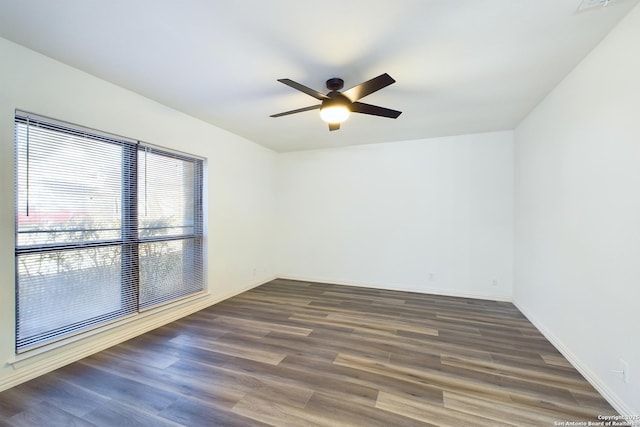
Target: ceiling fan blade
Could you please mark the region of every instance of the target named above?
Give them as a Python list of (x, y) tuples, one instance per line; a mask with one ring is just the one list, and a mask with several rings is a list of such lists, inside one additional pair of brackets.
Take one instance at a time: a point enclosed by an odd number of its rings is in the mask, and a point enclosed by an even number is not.
[(386, 73), (383, 74), (358, 85), (342, 93), (346, 96), (353, 102), (354, 102), (368, 95), (396, 82), (391, 76)]
[(339, 130), (340, 128), (340, 123), (329, 123), (328, 126), (330, 131)]
[(324, 100), (329, 98), (324, 94), (308, 87), (289, 79), (278, 79), (278, 81), (300, 91), (309, 95), (319, 100)]
[(318, 109), (321, 107), (321, 103), (317, 105), (311, 106), (297, 109), (284, 112), (276, 114), (270, 115), (270, 117), (279, 117), (283, 116), (297, 113), (307, 111)]
[(395, 119), (403, 112), (395, 110), (359, 102), (353, 102), (350, 107), (351, 112), (360, 113), (391, 118)]

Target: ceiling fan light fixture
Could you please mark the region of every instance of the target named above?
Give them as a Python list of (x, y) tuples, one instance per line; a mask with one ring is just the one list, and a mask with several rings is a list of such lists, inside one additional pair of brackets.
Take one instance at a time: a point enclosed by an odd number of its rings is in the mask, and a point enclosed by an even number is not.
[(321, 108), (320, 112), (320, 116), (322, 120), (328, 123), (341, 123), (347, 120), (350, 114), (349, 110), (346, 106), (342, 105), (329, 105)]

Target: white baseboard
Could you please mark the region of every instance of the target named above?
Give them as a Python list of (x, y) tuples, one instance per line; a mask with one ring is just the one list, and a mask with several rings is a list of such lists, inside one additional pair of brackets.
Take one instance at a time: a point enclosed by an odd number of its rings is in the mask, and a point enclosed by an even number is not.
[(227, 294), (216, 296), (207, 295), (174, 305), (167, 309), (154, 311), (117, 323), (81, 336), (77, 339), (57, 345), (49, 349), (37, 349), (34, 354), (19, 355), (6, 362), (15, 368), (14, 374), (7, 376), (0, 381), (0, 392), (69, 364), (172, 322), (251, 289), (273, 280), (276, 277), (272, 277), (267, 280), (255, 283)]
[(446, 296), (496, 301), (505, 302), (512, 302), (511, 297), (467, 293), (445, 290), (437, 288), (414, 288), (403, 286), (386, 285), (384, 286), (375, 284), (332, 280), (328, 280), (301, 276), (287, 276), (279, 275), (278, 279), (309, 282), (316, 283), (323, 283), (337, 285), (361, 287), (397, 291)]
[(620, 415), (633, 416), (637, 415), (609, 388), (601, 378), (597, 375), (584, 363), (556, 336), (538, 319), (515, 300), (512, 302), (520, 311), (545, 337), (571, 364), (611, 405)]

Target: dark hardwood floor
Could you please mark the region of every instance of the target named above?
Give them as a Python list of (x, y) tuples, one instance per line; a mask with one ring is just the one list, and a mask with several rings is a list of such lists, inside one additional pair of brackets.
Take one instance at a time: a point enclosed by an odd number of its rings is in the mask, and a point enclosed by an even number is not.
[(251, 426), (256, 425), (303, 426), (415, 426), (552, 426), (559, 421), (597, 420), (598, 414), (615, 415), (614, 410), (512, 304), (498, 302), (282, 280), (276, 280), (183, 319), (21, 385), (0, 393), (0, 426)]

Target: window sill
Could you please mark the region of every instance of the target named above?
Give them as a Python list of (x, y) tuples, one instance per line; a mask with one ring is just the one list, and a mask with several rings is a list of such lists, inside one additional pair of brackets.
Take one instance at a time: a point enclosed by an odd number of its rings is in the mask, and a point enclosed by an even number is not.
[[(75, 350), (71, 359), (67, 364), (120, 343), (205, 308), (214, 303), (210, 294), (203, 291), (195, 295), (191, 295), (166, 305), (152, 308), (117, 320), (113, 322), (24, 352), (19, 354), (14, 354), (6, 363), (17, 369), (35, 363), (41, 362), (43, 358), (51, 354), (54, 360), (48, 361), (47, 365), (58, 365), (58, 359), (70, 359), (67, 350)], [(100, 334), (105, 338), (100, 340)]]

